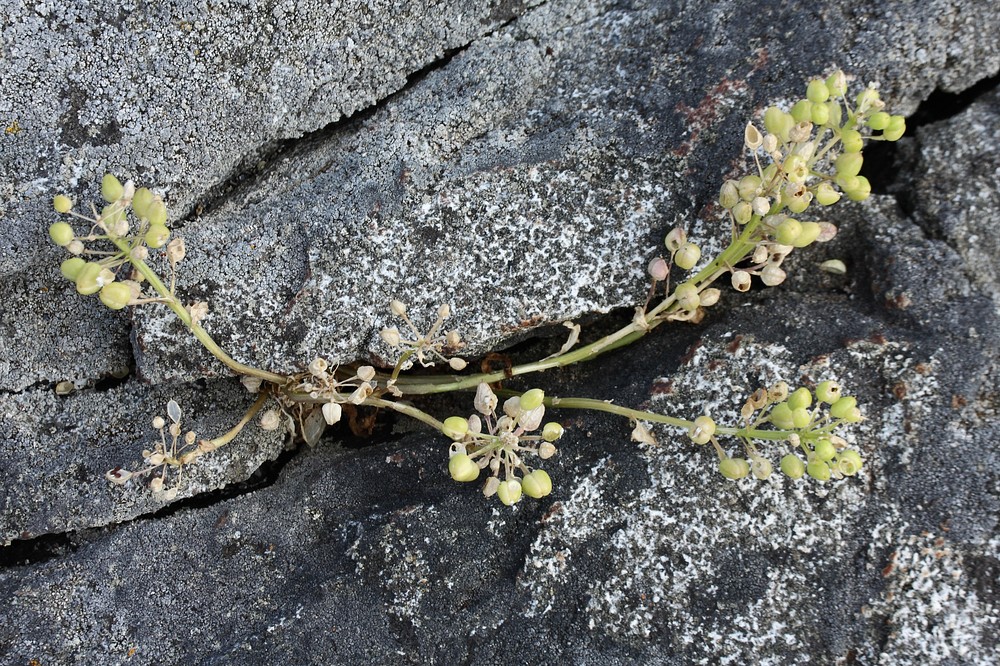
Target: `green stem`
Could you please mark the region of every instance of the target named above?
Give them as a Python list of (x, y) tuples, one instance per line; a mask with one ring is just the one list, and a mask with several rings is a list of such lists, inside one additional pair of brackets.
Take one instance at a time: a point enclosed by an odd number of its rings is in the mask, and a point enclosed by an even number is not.
[[(693, 425), (693, 421), (656, 413), (633, 409), (597, 399), (546, 397), (544, 403), (555, 409), (582, 409), (605, 412), (633, 419), (665, 424), (688, 431)], [(716, 426), (716, 434), (736, 437), (775, 441), (785, 441), (793, 433), (797, 434), (802, 441), (818, 439), (826, 433), (820, 432), (770, 430)]]
[(254, 418), (266, 402), (269, 396), (268, 392), (262, 392), (254, 403), (239, 422), (224, 435), (208, 440), (215, 448), (217, 448), (227, 444), (235, 438), (243, 428), (248, 423)]
[(280, 385), (286, 384), (288, 377), (249, 366), (238, 362), (231, 358), (210, 336), (199, 324), (193, 321), (190, 314), (161, 280), (154, 270), (142, 260), (131, 257), (129, 243), (119, 238), (111, 238), (112, 242), (122, 251), (127, 259), (163, 299), (163, 303), (172, 310), (181, 321), (212, 355), (238, 374), (252, 376)]
[[(676, 298), (671, 294), (645, 316), (647, 327), (641, 328), (634, 321), (619, 330), (594, 342), (561, 355), (526, 364), (515, 366), (508, 371), (500, 371), (463, 376), (451, 375), (426, 376), (412, 375), (399, 377), (395, 385), (403, 394), (412, 395), (440, 393), (473, 388), (484, 382), (493, 383), (510, 377), (528, 374), (592, 359), (606, 352), (628, 344), (642, 337), (667, 319), (660, 315), (676, 304)], [(701, 290), (705, 289), (734, 265), (745, 259), (757, 244), (757, 232), (762, 220), (756, 214), (744, 228), (739, 237), (694, 277), (691, 281)]]

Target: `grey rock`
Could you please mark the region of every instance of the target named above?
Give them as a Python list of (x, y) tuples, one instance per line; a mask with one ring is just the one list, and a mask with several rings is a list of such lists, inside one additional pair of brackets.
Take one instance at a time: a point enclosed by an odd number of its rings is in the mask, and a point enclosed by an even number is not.
[[(486, 23), (449, 22), (447, 11), (391, 26), (406, 36), (441, 20), (436, 41), (392, 40), (358, 67), (373, 77), (353, 87), (333, 74), (302, 75), (270, 89), (296, 101), (286, 111), (273, 99), (227, 111), (221, 92), (197, 80), (200, 61), (183, 59), (189, 40), (164, 41), (166, 57), (147, 60), (192, 100), (179, 116), (151, 115), (135, 138), (93, 120), (112, 95), (26, 104), (47, 74), (81, 53), (90, 89), (110, 47), (85, 42), (48, 61), (30, 48), (30, 32), (78, 10), (60, 7), (5, 22), (4, 46), (31, 74), (15, 89), (22, 132), (3, 136), (2, 182), (11, 182), (0, 239), (4, 274), (0, 345), (0, 481), (4, 546), (0, 559), (0, 661), (53, 663), (543, 663), (840, 662), (912, 664), (997, 662), (1000, 555), (997, 441), (997, 277), (987, 249), (1000, 245), (991, 180), (996, 146), (995, 92), (948, 121), (922, 127), (899, 155), (908, 160), (898, 174), (871, 174), (895, 193), (836, 208), (841, 233), (831, 244), (792, 255), (786, 285), (745, 295), (728, 293), (700, 326), (673, 326), (592, 363), (536, 378), (551, 394), (583, 395), (648, 409), (734, 420), (744, 397), (759, 383), (837, 378), (860, 399), (867, 419), (847, 432), (868, 463), (860, 477), (834, 483), (725, 481), (715, 472), (715, 453), (658, 426), (656, 448), (628, 442), (629, 424), (597, 413), (560, 413), (569, 434), (547, 468), (557, 484), (552, 497), (507, 508), (447, 479), (445, 443), (399, 419), (385, 418), (372, 447), (356, 448), (344, 429), (271, 465), (286, 443), (255, 428), (193, 468), (172, 507), (156, 501), (140, 482), (109, 488), (103, 471), (135, 463), (154, 436), (148, 420), (176, 398), (200, 434), (224, 432), (252, 400), (160, 312), (107, 316), (55, 283), (55, 252), (42, 248), (49, 196), (68, 185), (76, 196), (96, 194), (96, 176), (109, 167), (164, 187), (190, 251), (179, 278), (185, 295), (213, 302), (206, 326), (242, 361), (292, 371), (317, 354), (348, 360), (388, 357), (376, 339), (392, 296), (408, 301), (420, 326), (439, 302), (449, 302), (474, 354), (522, 340), (544, 325), (642, 302), (644, 265), (668, 227), (683, 222), (711, 255), (727, 238), (711, 207), (720, 179), (735, 170), (742, 125), (753, 110), (788, 95), (832, 62), (880, 84), (890, 105), (910, 114), (936, 88), (959, 91), (998, 70), (997, 10), (987, 3), (784, 5), (547, 2), (530, 9), (502, 5)], [(256, 63), (265, 66), (322, 50), (320, 9), (307, 10)], [(225, 28), (263, 9), (231, 9), (191, 29), (238, 42), (253, 35)], [(74, 109), (83, 143), (70, 159), (52, 147), (69, 123), (58, 107)], [(216, 144), (182, 141), (198, 110), (209, 129), (233, 115)], [(110, 31), (141, 43), (150, 25), (114, 11)], [(436, 415), (469, 411), (462, 396), (427, 402)], [(514, 358), (545, 356), (562, 341), (511, 348)], [(814, 265), (832, 256), (846, 260), (848, 275), (823, 275)], [(49, 382), (75, 380), (80, 391), (57, 399)], [(629, 318), (628, 310), (588, 327), (592, 335)], [(467, 46), (414, 77), (443, 48)], [(427, 48), (409, 59), (406, 44)]]

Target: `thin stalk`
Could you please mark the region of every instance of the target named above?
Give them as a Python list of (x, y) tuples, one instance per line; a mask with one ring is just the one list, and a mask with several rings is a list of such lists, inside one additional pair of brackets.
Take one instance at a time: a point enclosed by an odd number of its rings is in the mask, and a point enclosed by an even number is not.
[(270, 396), (268, 392), (262, 392), (250, 408), (236, 425), (225, 434), (207, 441), (214, 446), (212, 448), (218, 448), (227, 444), (235, 438), (241, 431), (257, 414)]
[[(546, 397), (544, 401), (546, 405), (555, 409), (582, 409), (605, 412), (632, 419), (666, 424), (687, 431), (694, 425), (693, 421), (656, 413), (633, 409), (597, 399)], [(715, 433), (735, 437), (774, 441), (784, 441), (795, 432), (803, 441), (817, 439), (828, 433), (822, 432), (788, 431), (782, 430), (766, 430), (744, 427), (740, 428), (734, 427), (717, 426)]]
[[(395, 386), (405, 395), (431, 394), (474, 388), (481, 383), (493, 383), (510, 377), (528, 374), (592, 359), (603, 353), (630, 343), (646, 334), (667, 319), (659, 316), (676, 303), (676, 298), (672, 294), (645, 315), (646, 327), (642, 328), (633, 322), (619, 330), (594, 342), (561, 355), (530, 363), (515, 366), (509, 370), (461, 376), (453, 375), (423, 376), (416, 375), (402, 376), (397, 379)], [(701, 290), (708, 286), (744, 258), (757, 244), (756, 234), (761, 221), (760, 217), (755, 215), (745, 227), (739, 237), (691, 280)]]

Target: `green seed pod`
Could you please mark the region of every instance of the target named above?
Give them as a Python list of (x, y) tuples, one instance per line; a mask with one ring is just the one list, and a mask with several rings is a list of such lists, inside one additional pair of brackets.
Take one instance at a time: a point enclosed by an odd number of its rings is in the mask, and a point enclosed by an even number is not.
[(830, 407), (830, 416), (836, 419), (845, 419), (851, 416), (856, 407), (857, 403), (856, 398), (852, 396), (843, 396), (836, 400)]
[(758, 175), (747, 175), (740, 179), (737, 185), (739, 195), (742, 200), (748, 202), (753, 200), (760, 193), (761, 179)]
[(548, 442), (553, 442), (561, 438), (564, 432), (564, 428), (559, 423), (553, 422), (549, 422), (544, 425), (542, 431), (542, 439)]
[(162, 200), (156, 199), (147, 208), (147, 217), (151, 226), (161, 225), (165, 225), (167, 212), (166, 211), (166, 207)]
[(113, 310), (121, 310), (128, 304), (132, 297), (132, 293), (129, 286), (120, 282), (114, 282), (104, 285), (101, 289), (99, 296), (100, 300), (108, 307)]
[(800, 387), (790, 394), (787, 401), (790, 408), (794, 410), (796, 409), (809, 408), (812, 402), (812, 395), (808, 389), (804, 387)]
[(834, 100), (829, 100), (825, 105), (827, 109), (828, 118), (825, 124), (829, 127), (834, 128), (839, 128), (841, 125), (843, 117), (843, 112), (842, 108), (838, 102)]
[(863, 148), (864, 144), (862, 135), (857, 130), (849, 129), (844, 129), (841, 133), (841, 139), (843, 146), (845, 152), (854, 153), (860, 152)]
[(721, 206), (727, 210), (732, 208), (740, 200), (740, 196), (736, 181), (732, 180), (726, 180), (721, 188), (718, 200)]
[(792, 245), (797, 248), (801, 248), (806, 247), (816, 241), (822, 233), (822, 226), (816, 222), (805, 222), (801, 224), (801, 232)]
[(792, 479), (800, 479), (805, 472), (805, 465), (799, 457), (790, 453), (781, 458), (780, 464), (780, 469), (785, 475)]
[(830, 183), (824, 181), (815, 186), (813, 191), (815, 200), (823, 206), (828, 206), (833, 204), (840, 200), (841, 194), (835, 190)]
[(529, 496), (537, 499), (549, 495), (552, 489), (552, 483), (550, 477), (544, 470), (536, 469), (524, 477), (521, 483), (521, 487), (524, 493)]
[(828, 380), (819, 383), (816, 388), (816, 396), (819, 401), (828, 404), (834, 404), (841, 396), (841, 388), (838, 382)]
[(834, 164), (838, 177), (847, 177), (856, 176), (859, 174), (863, 164), (863, 155), (858, 152), (853, 153), (845, 153), (837, 157)]
[(793, 218), (787, 218), (775, 228), (774, 237), (777, 242), (783, 245), (792, 245), (801, 233), (801, 224)]
[(64, 247), (74, 240), (75, 234), (71, 226), (65, 222), (56, 222), (49, 227), (49, 235), (52, 241), (60, 247)]
[(861, 469), (863, 462), (860, 456), (856, 450), (850, 449), (840, 453), (837, 460), (837, 467), (840, 472), (846, 476), (853, 476)]
[(810, 81), (807, 87), (807, 97), (811, 102), (818, 103), (826, 102), (830, 95), (830, 91), (825, 82), (821, 79), (815, 79)]
[(53, 198), (53, 206), (56, 211), (63, 214), (67, 213), (71, 210), (73, 205), (71, 199), (64, 195), (58, 195)]
[(818, 126), (827, 126), (830, 120), (830, 109), (829, 105), (822, 103), (814, 103), (811, 108), (811, 114), (810, 119), (812, 123)]
[(806, 467), (806, 473), (813, 478), (819, 481), (824, 482), (829, 480), (831, 476), (831, 471), (829, 466), (826, 462), (819, 460), (812, 460)]
[(139, 218), (149, 219), (149, 209), (155, 198), (152, 192), (147, 188), (141, 188), (135, 191), (132, 201), (132, 206), (135, 213)]
[(831, 95), (841, 97), (845, 95), (847, 91), (847, 81), (846, 76), (842, 70), (836, 70), (826, 79), (826, 83), (828, 90)]
[(674, 263), (683, 270), (691, 270), (699, 262), (701, 255), (700, 249), (696, 244), (688, 242), (681, 246), (674, 255)]
[(480, 469), (476, 463), (466, 454), (457, 454), (450, 457), (448, 466), (450, 475), (455, 481), (464, 482), (474, 481), (479, 475)]
[(784, 402), (774, 405), (770, 412), (770, 420), (778, 429), (787, 430), (795, 428), (794, 413), (787, 403)]
[(849, 199), (853, 201), (862, 201), (868, 198), (871, 193), (871, 187), (869, 181), (863, 176), (856, 176), (855, 186), (845, 191)]
[(98, 280), (104, 268), (97, 262), (86, 262), (84, 266), (80, 268), (75, 281), (78, 293), (85, 295), (91, 295), (97, 293), (103, 286)]
[(522, 491), (521, 483), (516, 479), (509, 479), (511, 480), (500, 482), (497, 491), (497, 495), (503, 504), (510, 506), (517, 502), (521, 499)]
[(783, 141), (787, 141), (789, 132), (796, 122), (793, 117), (777, 108), (772, 106), (765, 111), (764, 122), (765, 127), (768, 132), (777, 136)]
[(168, 228), (161, 224), (154, 224), (149, 227), (144, 237), (144, 241), (148, 247), (156, 249), (161, 247), (166, 244), (170, 236), (170, 232)]
[(739, 458), (723, 458), (719, 464), (719, 471), (725, 478), (735, 480), (741, 479), (747, 476), (750, 471), (749, 463), (745, 459)]
[(65, 278), (71, 281), (75, 281), (80, 272), (87, 262), (79, 257), (72, 257), (63, 261), (60, 266), (60, 271)]
[(811, 422), (811, 415), (808, 409), (804, 408), (799, 408), (797, 409), (792, 409), (791, 412), (792, 421), (794, 428), (799, 429), (807, 428)]
[(688, 432), (689, 437), (695, 444), (705, 444), (710, 441), (716, 430), (716, 425), (713, 419), (707, 416), (699, 416), (694, 421)]
[(739, 225), (744, 225), (749, 222), (753, 215), (753, 210), (751, 204), (746, 201), (740, 201), (733, 207), (732, 212), (734, 218)]
[(833, 459), (836, 454), (836, 449), (830, 439), (818, 439), (813, 448), (815, 456), (820, 460), (825, 462)]
[(867, 122), (868, 126), (872, 129), (878, 131), (882, 131), (888, 127), (890, 120), (890, 114), (883, 111), (881, 111), (871, 115)]
[(523, 393), (520, 397), (520, 407), (524, 412), (532, 411), (542, 405), (544, 400), (544, 391), (538, 388), (534, 388)]
[(122, 196), (124, 192), (124, 188), (120, 181), (113, 175), (109, 173), (102, 178), (101, 187), (101, 196), (106, 202), (110, 203), (118, 201)]
[(793, 106), (790, 112), (792, 117), (796, 123), (809, 122), (811, 118), (812, 102), (807, 99), (801, 99)]
[(882, 135), (887, 141), (897, 141), (902, 137), (906, 130), (905, 119), (903, 116), (895, 115), (890, 118), (889, 123)]
[(460, 416), (453, 416), (448, 418), (444, 421), (442, 431), (446, 436), (455, 441), (459, 441), (463, 439), (468, 432), (469, 428), (468, 420)]

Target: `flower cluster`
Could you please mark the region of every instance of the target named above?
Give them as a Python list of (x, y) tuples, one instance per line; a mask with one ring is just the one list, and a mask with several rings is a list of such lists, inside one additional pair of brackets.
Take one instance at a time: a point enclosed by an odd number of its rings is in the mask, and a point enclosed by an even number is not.
[(506, 505), (512, 505), (521, 499), (522, 493), (534, 498), (540, 498), (550, 494), (552, 487), (551, 479), (544, 470), (530, 468), (524, 461), (526, 455), (534, 455), (546, 460), (557, 452), (553, 443), (563, 435), (563, 426), (554, 422), (545, 423), (540, 434), (528, 434), (540, 427), (545, 411), (543, 390), (536, 388), (506, 400), (503, 405), (503, 415), (497, 418), (498, 398), (487, 384), (480, 383), (473, 405), (478, 413), (469, 417), (453, 416), (444, 421), (442, 430), (453, 442), (450, 448), (449, 472), (456, 481), (467, 482), (477, 480), (481, 470), (489, 468), (490, 476), (482, 491), (488, 497), (495, 494)]
[[(825, 79), (813, 79), (807, 86), (806, 97), (797, 101), (788, 112), (772, 105), (764, 113), (764, 134), (751, 123), (744, 130), (744, 144), (755, 162), (755, 170), (739, 179), (726, 180), (717, 199), (737, 229), (759, 219), (761, 223), (760, 245), (751, 260), (752, 267), (732, 270), (732, 284), (739, 292), (748, 290), (751, 275), (758, 275), (765, 285), (776, 286), (786, 278), (780, 264), (792, 250), (831, 239), (837, 230), (828, 223), (799, 220), (795, 217), (807, 211), (813, 203), (826, 207), (838, 202), (844, 194), (853, 201), (865, 200), (871, 193), (870, 183), (860, 173), (863, 162), (862, 150), (866, 139), (897, 141), (905, 131), (905, 118), (887, 114), (876, 89), (870, 85), (852, 101), (847, 98), (847, 78), (838, 70)], [(770, 163), (762, 167), (761, 156)]]
[(406, 305), (397, 299), (390, 302), (390, 311), (406, 323), (413, 335), (413, 340), (404, 339), (397, 327), (391, 327), (380, 330), (380, 335), (383, 341), (391, 347), (404, 350), (397, 366), (397, 371), (412, 368), (415, 358), (424, 367), (432, 366), (437, 360), (447, 363), (454, 371), (461, 371), (467, 366), (466, 361), (458, 357), (450, 356), (464, 345), (457, 330), (442, 332), (443, 323), (451, 314), (450, 307), (446, 304), (439, 306), (436, 320), (426, 334), (422, 334), (408, 317)]
[[(53, 205), (56, 211), (85, 221), (91, 226), (85, 235), (78, 235), (68, 222), (56, 222), (49, 227), (49, 236), (55, 244), (65, 248), (72, 256), (61, 263), (60, 270), (63, 276), (75, 283), (77, 291), (84, 295), (98, 294), (102, 303), (114, 310), (120, 310), (128, 305), (158, 300), (143, 296), (141, 283), (146, 278), (135, 269), (122, 280), (117, 270), (125, 264), (142, 262), (149, 256), (149, 249), (166, 248), (166, 254), (172, 271), (185, 256), (183, 239), (169, 240), (170, 233), (166, 225), (167, 211), (162, 199), (146, 188), (136, 189), (131, 180), (123, 185), (114, 175), (107, 174), (102, 178), (101, 193), (106, 204), (99, 214), (94, 208), (91, 218), (74, 211), (72, 201), (65, 195), (54, 196)], [(118, 250), (111, 252), (88, 249), (86, 244), (95, 241), (110, 241)], [(202, 304), (195, 305), (191, 316), (204, 316)], [(129, 220), (129, 210), (139, 220), (135, 227)]]
[[(167, 404), (167, 416), (169, 423), (161, 416), (154, 417), (152, 425), (159, 435), (159, 440), (152, 450), (143, 450), (142, 454), (146, 467), (133, 472), (119, 468), (114, 469), (106, 473), (106, 479), (118, 485), (124, 485), (130, 478), (150, 475), (159, 470), (159, 473), (149, 480), (149, 487), (158, 499), (169, 501), (176, 497), (182, 478), (184, 466), (192, 463), (203, 455), (218, 448), (218, 444), (209, 440), (197, 440), (196, 432), (190, 431), (182, 434), (181, 421), (181, 409), (176, 401), (170, 400)], [(176, 477), (172, 486), (166, 489), (169, 470), (176, 470)], [(167, 438), (168, 434), (170, 439), (169, 444)]]
[(702, 416), (695, 419), (688, 432), (689, 438), (697, 444), (712, 443), (719, 457), (719, 472), (728, 479), (740, 479), (752, 473), (756, 478), (765, 479), (772, 473), (772, 463), (762, 456), (753, 442), (755, 433), (768, 423), (785, 435), (788, 442), (803, 452), (806, 462), (794, 453), (787, 454), (780, 461), (780, 470), (794, 480), (806, 474), (820, 481), (855, 475), (864, 464), (858, 451), (847, 448), (847, 441), (832, 432), (843, 424), (860, 422), (862, 418), (854, 396), (843, 396), (838, 382), (824, 380), (811, 391), (805, 386), (791, 392), (786, 382), (779, 382), (766, 389), (758, 389), (747, 399), (740, 412), (745, 425), (735, 433), (744, 443), (749, 459), (729, 457), (716, 439), (717, 426), (709, 416)]

